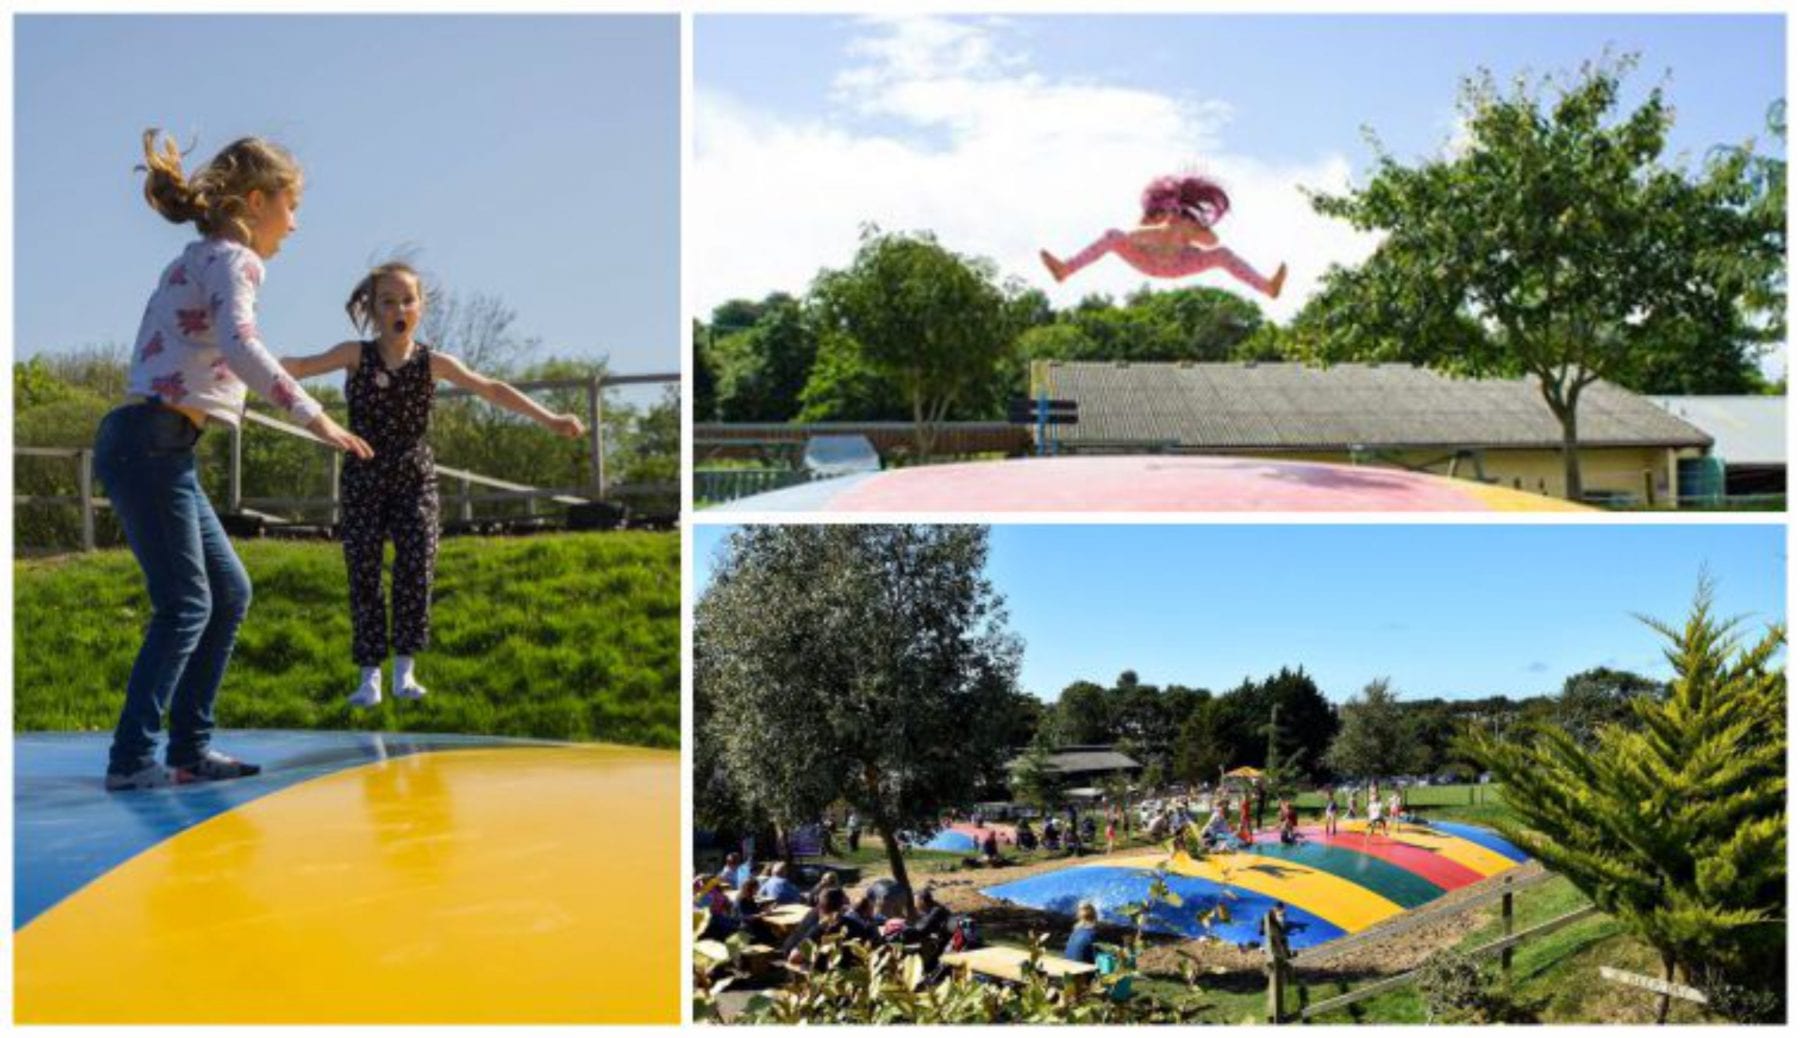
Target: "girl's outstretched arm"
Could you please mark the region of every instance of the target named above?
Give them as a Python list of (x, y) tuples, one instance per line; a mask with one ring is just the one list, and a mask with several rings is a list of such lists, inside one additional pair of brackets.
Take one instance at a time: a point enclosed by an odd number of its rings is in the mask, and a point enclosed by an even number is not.
[(357, 362), (361, 344), (354, 341), (345, 341), (326, 351), (312, 355), (281, 358), (280, 364), (292, 378), (303, 379), (353, 367)]
[(491, 403), (536, 421), (551, 431), (566, 438), (575, 438), (584, 434), (585, 426), (576, 415), (554, 413), (544, 408), (531, 398), (504, 381), (487, 377), (471, 370), (454, 357), (434, 351), (430, 356), (433, 377), (448, 381), (457, 386), (468, 390)]

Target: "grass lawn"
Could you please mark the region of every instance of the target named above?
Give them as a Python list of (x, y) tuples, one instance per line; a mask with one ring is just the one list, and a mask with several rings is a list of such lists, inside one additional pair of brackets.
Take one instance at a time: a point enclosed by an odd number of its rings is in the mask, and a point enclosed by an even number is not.
[[(420, 658), (419, 673), (432, 695), (418, 704), (385, 701), (372, 711), (355, 711), (344, 702), (355, 683), (343, 555), (338, 544), (249, 541), (236, 545), (255, 585), (255, 597), (217, 705), (218, 721), (224, 727), (458, 732), (678, 747), (679, 743), (679, 534), (678, 533), (547, 534), (523, 538), (450, 538), (442, 544), (434, 593), (432, 645)], [(149, 611), (140, 573), (128, 551), (116, 550), (14, 563), (14, 730), (111, 730)]]

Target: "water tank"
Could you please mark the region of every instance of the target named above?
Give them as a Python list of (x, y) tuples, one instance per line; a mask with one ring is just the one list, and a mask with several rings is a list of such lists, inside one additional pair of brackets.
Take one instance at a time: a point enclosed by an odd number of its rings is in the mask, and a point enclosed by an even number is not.
[(1725, 466), (1723, 460), (1715, 456), (1698, 457), (1678, 459), (1677, 479), (1680, 504), (1716, 504), (1723, 500), (1725, 489)]

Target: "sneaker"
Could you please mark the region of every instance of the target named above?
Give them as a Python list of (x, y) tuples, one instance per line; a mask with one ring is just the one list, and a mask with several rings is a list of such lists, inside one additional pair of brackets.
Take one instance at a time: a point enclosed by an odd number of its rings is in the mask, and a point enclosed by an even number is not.
[(262, 770), (260, 766), (240, 761), (209, 749), (196, 761), (172, 768), (177, 783), (182, 784), (201, 782), (232, 780), (257, 775)]
[(109, 771), (105, 778), (105, 789), (110, 792), (133, 791), (167, 787), (176, 784), (177, 780), (174, 772), (170, 769), (153, 762), (132, 773), (118, 773)]
[(379, 704), (382, 699), (382, 692), (379, 684), (364, 683), (347, 699), (352, 707), (360, 709), (369, 709)]
[(394, 689), (394, 695), (399, 699), (413, 701), (421, 700), (426, 697), (427, 691), (425, 687), (415, 682), (409, 681)]

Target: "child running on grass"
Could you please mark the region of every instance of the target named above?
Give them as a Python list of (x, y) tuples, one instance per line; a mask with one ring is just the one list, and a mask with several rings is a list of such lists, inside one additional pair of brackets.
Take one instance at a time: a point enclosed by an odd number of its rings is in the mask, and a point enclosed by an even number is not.
[[(439, 507), (434, 458), (426, 439), (438, 380), (445, 380), (499, 406), (536, 421), (558, 435), (575, 439), (586, 431), (575, 415), (552, 413), (507, 383), (472, 371), (455, 358), (414, 339), (427, 303), (422, 277), (406, 263), (392, 262), (376, 268), (359, 281), (345, 305), (353, 326), (374, 338), (342, 343), (319, 355), (283, 359), (282, 365), (297, 379), (344, 369), (351, 429), (374, 444), (373, 460), (351, 459), (342, 472), (343, 539), (350, 587), (354, 660), (361, 669), (360, 686), (348, 697), (351, 706), (367, 709), (382, 700), (381, 666), (392, 649), (394, 656), (393, 689), (397, 698), (415, 700), (427, 695), (416, 674), (414, 657), (428, 645), (429, 603), (438, 543)], [(393, 631), (388, 630), (388, 604), (382, 590), (383, 556), (388, 539), (396, 545), (392, 582)]]
[(1284, 262), (1272, 278), (1265, 278), (1228, 248), (1220, 245), (1212, 227), (1230, 209), (1230, 200), (1223, 188), (1209, 179), (1196, 175), (1158, 177), (1146, 187), (1141, 198), (1142, 222), (1129, 233), (1112, 228), (1076, 255), (1064, 261), (1043, 250), (1039, 255), (1058, 283), (1111, 252), (1140, 272), (1155, 277), (1178, 278), (1222, 267), (1243, 283), (1272, 298), (1278, 298), (1288, 273)]
[[(256, 137), (236, 140), (189, 177), (176, 144), (152, 128), (143, 135), (145, 196), (151, 207), (174, 224), (194, 222), (200, 234), (160, 274), (141, 321), (130, 363), (125, 403), (103, 418), (95, 440), (94, 466), (143, 574), (153, 613), (127, 683), (125, 701), (111, 748), (105, 788), (120, 791), (251, 776), (261, 769), (211, 749), (215, 701), (250, 601), (251, 583), (197, 477), (194, 448), (206, 427), (240, 423), (248, 386), (278, 405), (326, 444), (366, 461), (372, 452), (365, 440), (342, 429), (288, 377), (262, 344), (255, 322), (257, 296), (268, 261), (296, 228), (302, 189), (302, 169), (284, 149)], [(166, 768), (155, 763), (155, 745), (165, 711), (170, 719)]]

